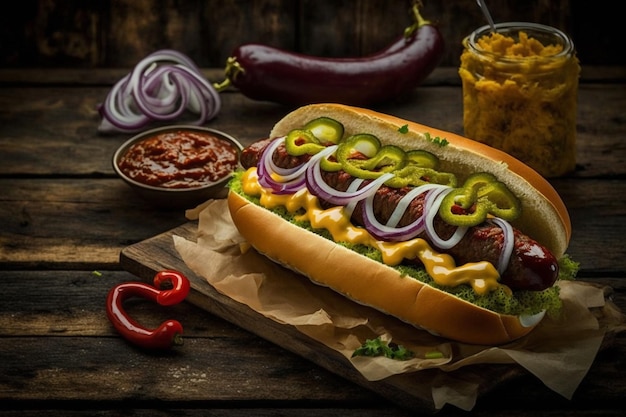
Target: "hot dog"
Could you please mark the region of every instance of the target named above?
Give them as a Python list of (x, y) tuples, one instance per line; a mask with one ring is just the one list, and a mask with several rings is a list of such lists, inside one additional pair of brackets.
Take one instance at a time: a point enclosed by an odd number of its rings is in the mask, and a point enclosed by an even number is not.
[(508, 155), (465, 138), (405, 120), (359, 108), (336, 104), (307, 105), (290, 113), (275, 125), (267, 140), (257, 142), (242, 151), (242, 165), (247, 168), (231, 181), (228, 202), (234, 224), (253, 247), (271, 259), (362, 304), (368, 305), (432, 333), (461, 342), (491, 345), (506, 343), (528, 334), (547, 314), (557, 314), (560, 308), (557, 281), (574, 277), (578, 265), (565, 254), (572, 231), (567, 208), (551, 185), (532, 169)]

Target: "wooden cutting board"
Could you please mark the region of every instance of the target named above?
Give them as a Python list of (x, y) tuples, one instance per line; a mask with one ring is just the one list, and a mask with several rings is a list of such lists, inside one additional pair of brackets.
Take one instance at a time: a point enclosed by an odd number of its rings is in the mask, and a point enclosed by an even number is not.
[[(433, 369), (389, 377), (381, 381), (372, 382), (367, 380), (339, 353), (303, 334), (291, 326), (280, 324), (258, 313), (247, 306), (219, 293), (202, 278), (192, 272), (179, 256), (174, 246), (173, 238), (174, 234), (194, 242), (197, 222), (189, 222), (169, 231), (123, 249), (120, 255), (120, 263), (123, 268), (141, 279), (150, 282), (158, 270), (175, 269), (185, 274), (190, 279), (192, 288), (187, 301), (211, 313), (311, 361), (327, 370), (375, 392), (404, 408), (414, 411), (436, 412), (432, 399), (431, 385), (423, 382), (434, 381), (443, 371)], [(479, 397), (490, 391), (495, 386), (525, 374), (523, 368), (511, 365), (482, 365), (462, 368), (454, 372), (454, 377), (464, 380), (468, 380), (479, 385)], [(346, 299), (347, 304), (352, 302)]]

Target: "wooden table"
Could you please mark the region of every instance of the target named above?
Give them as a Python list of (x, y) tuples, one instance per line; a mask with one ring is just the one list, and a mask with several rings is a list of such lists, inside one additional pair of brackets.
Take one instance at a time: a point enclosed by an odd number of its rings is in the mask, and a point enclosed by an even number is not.
[[(131, 413), (140, 417), (171, 414), (192, 416), (209, 415), (392, 416), (411, 415), (404, 408), (299, 356), (187, 302), (164, 311), (149, 303), (136, 303), (129, 307), (136, 318), (149, 326), (174, 316), (185, 326), (185, 346), (166, 354), (147, 353), (126, 343), (113, 329), (106, 317), (104, 303), (108, 290), (119, 282), (138, 279), (120, 266), (121, 250), (187, 223), (183, 210), (158, 209), (145, 202), (113, 174), (111, 154), (130, 134), (97, 135), (99, 120), (95, 107), (126, 70), (0, 70), (0, 279), (4, 283), (0, 315), (0, 414), (10, 416), (40, 415), (55, 416), (90, 415), (110, 416)], [(613, 302), (626, 311), (626, 207), (626, 68), (622, 67), (583, 68), (579, 99), (578, 140), (579, 169), (573, 175), (551, 181), (569, 208), (573, 224), (573, 238), (568, 252), (583, 265), (578, 278), (613, 287)], [(606, 349), (602, 350), (571, 401), (559, 396), (526, 373), (481, 396), (472, 413), (478, 416), (515, 415), (622, 416), (626, 394), (626, 337), (620, 332)], [(375, 107), (379, 110), (453, 132), (462, 133), (461, 87), (455, 68), (439, 68), (408, 100)], [(222, 92), (223, 106), (219, 116), (208, 125), (232, 134), (246, 144), (263, 137), (290, 108), (274, 104), (251, 101), (235, 91)], [(458, 408), (447, 406), (437, 415), (465, 415)], [(206, 70), (207, 78), (220, 80), (220, 70)]]

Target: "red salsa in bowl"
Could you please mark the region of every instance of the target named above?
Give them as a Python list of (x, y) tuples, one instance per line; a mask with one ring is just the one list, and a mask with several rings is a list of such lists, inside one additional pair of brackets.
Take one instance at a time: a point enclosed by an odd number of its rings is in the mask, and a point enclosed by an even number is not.
[(230, 175), (237, 167), (239, 160), (238, 151), (232, 143), (221, 138), (212, 133), (184, 130), (174, 130), (150, 136), (143, 140), (132, 144), (118, 162), (119, 167), (126, 175), (134, 180), (148, 185), (167, 188), (191, 188), (217, 182)]
[(172, 126), (144, 132), (132, 138), (120, 147), (114, 157), (113, 164), (116, 171), (125, 181), (144, 194), (160, 202), (179, 206), (200, 203), (209, 198), (225, 196), (227, 183), (231, 175), (239, 166), (239, 158), (242, 147), (234, 138), (222, 132), (212, 129), (193, 126)]

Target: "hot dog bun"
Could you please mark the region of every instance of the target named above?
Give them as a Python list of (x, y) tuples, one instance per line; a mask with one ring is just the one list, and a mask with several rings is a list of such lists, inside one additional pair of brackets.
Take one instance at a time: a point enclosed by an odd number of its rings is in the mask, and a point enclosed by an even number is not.
[[(541, 321), (543, 314), (527, 317), (499, 314), (475, 305), (416, 280), (402, 275), (398, 270), (363, 256), (314, 233), (285, 221), (279, 215), (252, 203), (232, 190), (227, 199), (233, 222), (247, 241), (258, 251), (274, 261), (302, 274), (318, 284), (329, 287), (356, 302), (373, 307), (434, 334), (467, 343), (487, 345), (497, 345), (509, 342), (526, 335)], [(523, 215), (517, 226), (548, 247), (559, 258), (568, 246), (571, 229), (567, 210), (555, 190), (540, 175), (517, 160), (501, 152), (460, 136), (369, 110), (336, 104), (319, 104), (302, 107), (289, 114), (274, 126), (270, 138), (280, 137), (318, 117), (325, 116), (341, 122), (347, 135), (365, 132), (378, 136), (382, 143), (396, 145), (406, 149), (425, 149), (438, 156), (441, 164), (440, 169), (455, 173), (461, 179), (473, 172), (491, 172), (507, 185), (523, 202)], [(450, 142), (444, 147), (432, 143), (423, 134), (427, 132)], [(409, 133), (401, 133), (397, 130), (407, 124)]]

